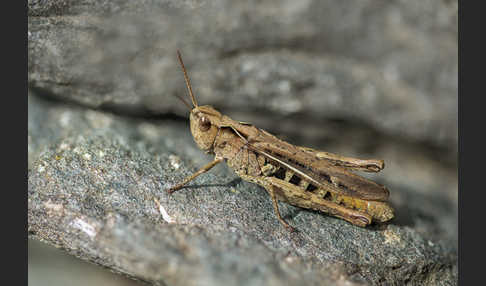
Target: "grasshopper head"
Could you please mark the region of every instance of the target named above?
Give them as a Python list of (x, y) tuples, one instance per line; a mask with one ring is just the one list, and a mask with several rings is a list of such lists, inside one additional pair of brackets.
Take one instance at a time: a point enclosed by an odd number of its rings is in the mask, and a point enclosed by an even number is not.
[(190, 113), (190, 124), (191, 132), (195, 141), (199, 147), (201, 149), (208, 152), (211, 152), (218, 132), (218, 123), (220, 120), (222, 115), (216, 110), (212, 107), (207, 105), (205, 106), (198, 106), (192, 109)]

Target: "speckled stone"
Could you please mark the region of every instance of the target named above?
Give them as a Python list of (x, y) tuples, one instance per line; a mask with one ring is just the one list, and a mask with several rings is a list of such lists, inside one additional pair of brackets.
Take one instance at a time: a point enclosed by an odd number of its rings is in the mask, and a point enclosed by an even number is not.
[[(187, 122), (165, 121), (152, 122), (47, 102), (31, 94), (29, 98), (29, 112), (36, 110), (45, 116), (41, 125), (29, 120), (29, 137), (33, 152), (28, 177), (28, 216), (29, 236), (59, 247), (76, 256), (138, 279), (157, 285), (282, 285), (322, 285), (399, 284), (455, 285), (457, 278), (457, 214), (453, 203), (432, 193), (422, 193), (396, 185), (389, 186), (392, 191), (392, 201), (397, 217), (388, 225), (359, 228), (342, 220), (280, 203), (281, 214), (300, 232), (290, 233), (276, 220), (268, 194), (259, 186), (239, 180), (228, 168), (222, 165), (199, 177), (186, 188), (170, 196), (164, 191), (211, 159), (198, 150), (190, 137)], [(41, 127), (57, 132), (54, 137), (48, 132), (33, 132)], [(73, 124), (59, 125), (67, 116)], [(32, 119), (42, 116), (33, 114)]]

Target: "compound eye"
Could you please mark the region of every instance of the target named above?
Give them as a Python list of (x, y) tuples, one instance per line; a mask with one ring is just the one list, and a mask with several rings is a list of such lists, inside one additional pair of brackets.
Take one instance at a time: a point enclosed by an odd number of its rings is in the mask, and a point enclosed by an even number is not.
[(199, 129), (204, 132), (209, 130), (211, 126), (211, 121), (206, 117), (201, 117), (199, 120)]

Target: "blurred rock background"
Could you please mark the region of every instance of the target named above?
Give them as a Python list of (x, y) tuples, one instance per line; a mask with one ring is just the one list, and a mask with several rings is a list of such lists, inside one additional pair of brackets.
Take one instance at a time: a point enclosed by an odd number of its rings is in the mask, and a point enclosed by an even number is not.
[[(212, 105), (234, 119), (250, 122), (290, 142), (348, 156), (385, 159), (386, 169), (373, 178), (389, 187), (397, 215), (391, 226), (394, 233), (378, 232), (388, 240), (405, 242), (396, 251), (422, 249), (416, 257), (400, 256), (405, 262), (369, 261), (365, 254), (347, 244), (319, 250), (329, 253), (312, 262), (310, 251), (300, 246), (286, 247), (296, 239), (280, 235), (263, 243), (267, 247), (283, 248), (313, 269), (326, 269), (328, 260), (369, 266), (333, 269), (328, 277), (318, 271), (308, 276), (335, 283), (415, 283), (453, 285), (457, 283), (457, 100), (458, 70), (457, 1), (161, 1), (111, 1), (29, 0), (28, 43), (29, 124), (28, 129), (29, 187), (29, 236), (64, 249), (70, 253), (122, 273), (156, 284), (181, 285), (177, 277), (197, 270), (201, 279), (211, 274), (184, 260), (180, 261), (187, 271), (175, 274), (162, 271), (161, 277), (146, 272), (128, 271), (132, 264), (109, 259), (113, 252), (86, 256), (86, 240), (59, 240), (65, 229), (54, 229), (47, 213), (55, 198), (66, 196), (55, 204), (88, 217), (103, 219), (105, 212), (123, 213), (125, 209), (101, 204), (95, 212), (83, 202), (94, 196), (96, 204), (104, 199), (95, 195), (75, 197), (73, 190), (97, 189), (96, 183), (87, 184), (85, 179), (96, 173), (70, 174), (84, 165), (65, 164), (61, 157), (77, 162), (78, 155), (91, 162), (93, 170), (107, 168), (127, 173), (129, 169), (115, 169), (116, 161), (96, 161), (94, 157), (103, 157), (91, 149), (112, 155), (114, 159), (138, 164), (150, 157), (140, 172), (151, 179), (159, 172), (157, 183), (145, 191), (169, 202), (162, 190), (212, 159), (198, 150), (189, 133), (186, 107), (172, 95), (188, 96), (176, 56), (176, 48), (181, 50), (199, 103)], [(219, 166), (199, 182), (206, 180), (223, 193), (236, 192), (235, 205), (243, 205), (243, 199), (252, 201), (265, 210), (257, 214), (251, 207), (232, 218), (226, 218), (227, 210), (220, 210), (196, 188), (184, 191), (197, 193), (197, 203), (188, 196), (184, 209), (173, 200), (168, 210), (179, 215), (184, 224), (207, 225), (217, 222), (234, 226), (245, 242), (256, 247), (265, 234), (274, 235), (272, 209), (266, 194), (253, 185), (241, 182), (224, 166)], [(301, 212), (292, 207), (281, 207), (296, 216), (288, 222), (310, 232), (310, 237), (318, 240), (335, 226), (348, 239), (359, 234), (365, 246), (377, 242), (353, 226), (317, 213)], [(157, 225), (164, 222), (141, 206), (154, 207), (143, 200), (129, 206), (138, 211), (128, 216), (146, 218)], [(35, 254), (44, 252), (33, 239), (29, 244), (29, 273), (41, 273)], [(268, 211), (269, 220), (258, 223), (245, 221), (247, 215), (261, 216)], [(120, 178), (112, 190), (131, 189), (129, 180)], [(268, 260), (268, 268), (286, 272), (286, 267)], [(263, 281), (273, 281), (275, 272), (261, 272)], [(301, 216), (314, 220), (319, 227), (305, 226)], [(352, 259), (343, 249), (352, 249), (360, 255)], [(41, 274), (31, 285), (44, 285)], [(242, 231), (264, 225), (260, 232)], [(106, 174), (95, 178), (113, 182)], [(131, 198), (121, 195), (120, 206)], [(211, 210), (223, 218), (210, 218)], [(244, 266), (245, 255), (236, 255)], [(187, 230), (166, 230), (172, 234)], [(117, 147), (129, 153), (116, 153)], [(247, 190), (253, 197), (242, 197)], [(208, 207), (208, 213), (197, 212)], [(159, 249), (146, 246), (151, 252)], [(119, 279), (108, 276), (107, 281)]]

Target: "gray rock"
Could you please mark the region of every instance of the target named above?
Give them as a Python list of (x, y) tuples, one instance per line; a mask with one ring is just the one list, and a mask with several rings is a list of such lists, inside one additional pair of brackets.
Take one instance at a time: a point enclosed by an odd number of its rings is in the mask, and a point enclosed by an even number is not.
[[(281, 1), (268, 2), (252, 1), (100, 1), (29, 1), (28, 38), (28, 78), (30, 87), (46, 91), (59, 98), (92, 107), (115, 109), (134, 114), (165, 114), (169, 112), (185, 115), (186, 109), (172, 94), (185, 95), (185, 89), (175, 55), (177, 47), (182, 50), (200, 102), (217, 106), (224, 112), (240, 112), (242, 118), (257, 121), (261, 127), (271, 129), (277, 122), (290, 115), (300, 118), (310, 128), (319, 128), (324, 121), (337, 119), (369, 126), (381, 133), (428, 143), (455, 151), (457, 147), (457, 50), (457, 2), (439, 0), (410, 3), (406, 1), (381, 2), (371, 1)], [(301, 128), (297, 128), (297, 136), (309, 136)]]
[(108, 271), (104, 268), (77, 258), (60, 249), (54, 247), (35, 239), (28, 239), (28, 285), (45, 286), (63, 286), (67, 285), (74, 286), (97, 285), (110, 286), (140, 286), (144, 284), (119, 274)]
[[(311, 285), (352, 285), (356, 284), (393, 285), (457, 285), (457, 203), (435, 190), (415, 188), (399, 182), (387, 184), (392, 192), (391, 201), (396, 210), (396, 219), (389, 225), (359, 228), (342, 220), (280, 203), (281, 214), (300, 231), (291, 234), (277, 222), (269, 197), (261, 187), (239, 180), (225, 165), (199, 177), (186, 188), (169, 196), (165, 190), (211, 159), (198, 150), (190, 137), (187, 122), (176, 120), (147, 121), (46, 101), (32, 93), (29, 97), (29, 132), (28, 219), (29, 236), (59, 247), (76, 256), (154, 285)], [(412, 164), (420, 154), (414, 149), (393, 144), (404, 157), (415, 153), (404, 164)], [(432, 164), (425, 167), (436, 176), (445, 168), (436, 168)], [(383, 181), (392, 182), (385, 168)], [(385, 140), (382, 151), (388, 148)], [(158, 207), (155, 197), (164, 210)]]
[[(76, 256), (138, 280), (157, 285), (363, 285), (457, 285), (457, 1), (392, 2), (360, 1), (269, 1), (110, 1), (28, 0), (28, 45), (29, 119), (28, 124), (28, 218), (29, 236), (60, 248)], [(385, 159), (386, 170), (370, 177), (389, 187), (396, 217), (390, 224), (362, 229), (327, 215), (280, 204), (282, 214), (300, 232), (288, 233), (276, 220), (269, 197), (261, 187), (242, 181), (223, 164), (196, 179), (186, 188), (168, 197), (165, 190), (212, 159), (196, 148), (189, 132), (186, 107), (172, 95), (188, 96), (174, 51), (180, 48), (200, 104), (210, 104), (234, 119), (251, 122), (297, 145), (303, 145), (349, 156)]]

